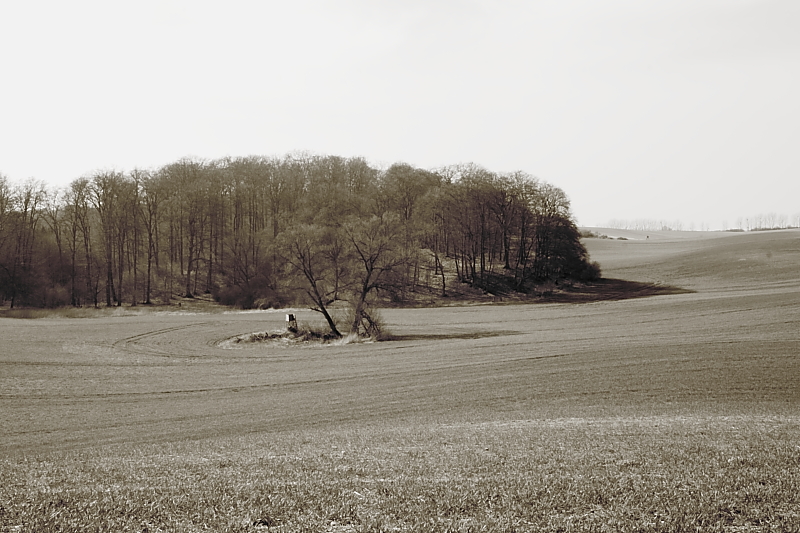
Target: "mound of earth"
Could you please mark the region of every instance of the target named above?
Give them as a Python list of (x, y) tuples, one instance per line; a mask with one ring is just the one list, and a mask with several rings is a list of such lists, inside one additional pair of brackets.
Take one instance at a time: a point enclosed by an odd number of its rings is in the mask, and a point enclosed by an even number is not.
[(255, 332), (237, 336), (220, 342), (219, 346), (223, 348), (233, 348), (239, 345), (261, 343), (273, 343), (283, 345), (312, 344), (348, 344), (358, 342), (368, 342), (376, 340), (371, 337), (365, 337), (354, 334), (338, 337), (330, 333), (321, 333), (316, 331), (304, 329), (299, 330), (287, 329), (287, 330), (267, 332)]

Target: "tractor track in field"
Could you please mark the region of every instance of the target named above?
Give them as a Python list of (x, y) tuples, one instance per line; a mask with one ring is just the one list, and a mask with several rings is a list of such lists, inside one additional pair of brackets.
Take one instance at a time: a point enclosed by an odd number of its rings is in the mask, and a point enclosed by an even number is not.
[(425, 368), (389, 371), (355, 373), (344, 376), (325, 378), (311, 378), (303, 380), (264, 383), (258, 384), (228, 386), (139, 392), (111, 392), (84, 394), (26, 395), (10, 395), (0, 394), (0, 399), (46, 400), (58, 399), (71, 399), (78, 400), (82, 399), (125, 398), (154, 398), (170, 396), (187, 395), (213, 393), (230, 393), (314, 385), (356, 382), (362, 382), (366, 380), (384, 380), (409, 376), (420, 376), (433, 375), (447, 371), (453, 371), (465, 369), (506, 365), (517, 362), (561, 358), (576, 355), (575, 353), (558, 353), (543, 355), (533, 355), (497, 358), (490, 360), (453, 362), (432, 365)]
[[(112, 344), (112, 348), (134, 354), (170, 358), (187, 358), (202, 357), (202, 355), (195, 354), (177, 353), (157, 347), (161, 345), (145, 342), (180, 331), (184, 331), (209, 325), (215, 323), (211, 321), (206, 321), (169, 327), (143, 333), (117, 340)], [(185, 340), (185, 336), (180, 337)], [(171, 342), (169, 345), (174, 346)]]

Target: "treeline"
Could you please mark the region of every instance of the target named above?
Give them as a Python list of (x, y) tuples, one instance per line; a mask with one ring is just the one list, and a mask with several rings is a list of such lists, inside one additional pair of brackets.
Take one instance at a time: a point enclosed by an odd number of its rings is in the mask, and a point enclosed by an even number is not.
[(565, 278), (593, 279), (599, 275), (596, 265), (590, 264), (569, 211), (569, 202), (563, 191), (522, 172), (498, 174), (476, 165), (457, 165), (429, 171), (398, 163), (381, 171), (360, 158), (293, 154), (281, 158), (248, 157), (206, 161), (184, 159), (155, 170), (101, 171), (77, 179), (64, 188), (53, 191), (34, 179), (15, 184), (0, 175), (0, 299), (12, 306), (83, 306), (166, 303), (176, 294), (188, 297), (208, 292), (224, 303), (242, 306), (287, 304), (304, 295), (321, 311), (332, 301), (355, 298), (365, 304), (369, 296), (379, 292), (398, 300), (432, 283), (444, 294), (448, 276), (478, 287), (487, 287), (498, 271), (522, 292), (538, 281)]
[[(738, 217), (733, 227), (729, 226), (727, 221), (722, 222), (722, 231), (755, 231), (785, 229), (800, 227), (800, 213), (790, 217), (784, 214), (770, 213), (746, 217)], [(607, 222), (606, 227), (616, 229), (647, 231), (710, 231), (709, 223), (703, 222), (698, 227), (692, 222), (685, 226), (681, 220), (671, 221), (648, 219), (625, 220), (619, 219), (613, 219)]]
[[(765, 214), (758, 214), (753, 216), (743, 217), (737, 217), (735, 224), (735, 229), (743, 231), (759, 231), (795, 228), (800, 227), (800, 213), (790, 217), (784, 214), (770, 213)], [(727, 223), (723, 229), (728, 230)]]

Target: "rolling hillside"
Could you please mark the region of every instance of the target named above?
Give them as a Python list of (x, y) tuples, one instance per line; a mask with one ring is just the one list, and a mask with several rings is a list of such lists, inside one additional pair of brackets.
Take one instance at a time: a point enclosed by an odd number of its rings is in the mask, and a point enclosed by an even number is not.
[(585, 239), (584, 243), (592, 258), (600, 263), (605, 277), (647, 282), (663, 283), (698, 290), (750, 287), (754, 289), (785, 284), (792, 285), (800, 282), (800, 230), (787, 230), (749, 233), (701, 232), (636, 232), (598, 228), (594, 231), (612, 236), (619, 234), (629, 240), (601, 239)]

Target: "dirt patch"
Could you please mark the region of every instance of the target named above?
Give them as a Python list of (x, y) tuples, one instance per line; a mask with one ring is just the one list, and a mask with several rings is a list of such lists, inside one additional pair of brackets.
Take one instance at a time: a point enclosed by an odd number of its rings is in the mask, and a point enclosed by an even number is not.
[(370, 337), (351, 335), (336, 337), (330, 334), (324, 335), (317, 333), (308, 334), (308, 332), (294, 333), (288, 331), (260, 332), (237, 336), (220, 342), (218, 346), (222, 348), (233, 349), (249, 344), (262, 343), (272, 343), (276, 345), (289, 346), (307, 344), (326, 344), (339, 345), (372, 342), (407, 341), (419, 341), (473, 339), (487, 338), (522, 334), (518, 331), (504, 330), (497, 331), (478, 331), (443, 333), (427, 333), (394, 335), (388, 334), (378, 339)]
[(248, 344), (269, 343), (280, 346), (287, 346), (317, 344), (326, 344), (339, 345), (363, 342), (373, 342), (377, 339), (351, 334), (340, 337), (329, 333), (322, 333), (311, 330), (301, 330), (297, 331), (284, 330), (268, 332), (257, 332), (240, 335), (219, 342), (217, 346), (224, 349), (234, 349)]
[(602, 279), (590, 284), (567, 286), (548, 294), (543, 294), (536, 299), (550, 303), (586, 303), (598, 301), (611, 301), (664, 295), (685, 294), (693, 293), (696, 291), (673, 286), (655, 283), (648, 283), (616, 279)]
[(397, 335), (390, 335), (382, 340), (389, 341), (406, 341), (429, 340), (449, 340), (472, 339), (478, 339), (511, 335), (518, 335), (522, 333), (518, 331), (511, 331), (501, 330), (499, 331), (478, 331), (466, 332), (444, 333), (428, 333)]

